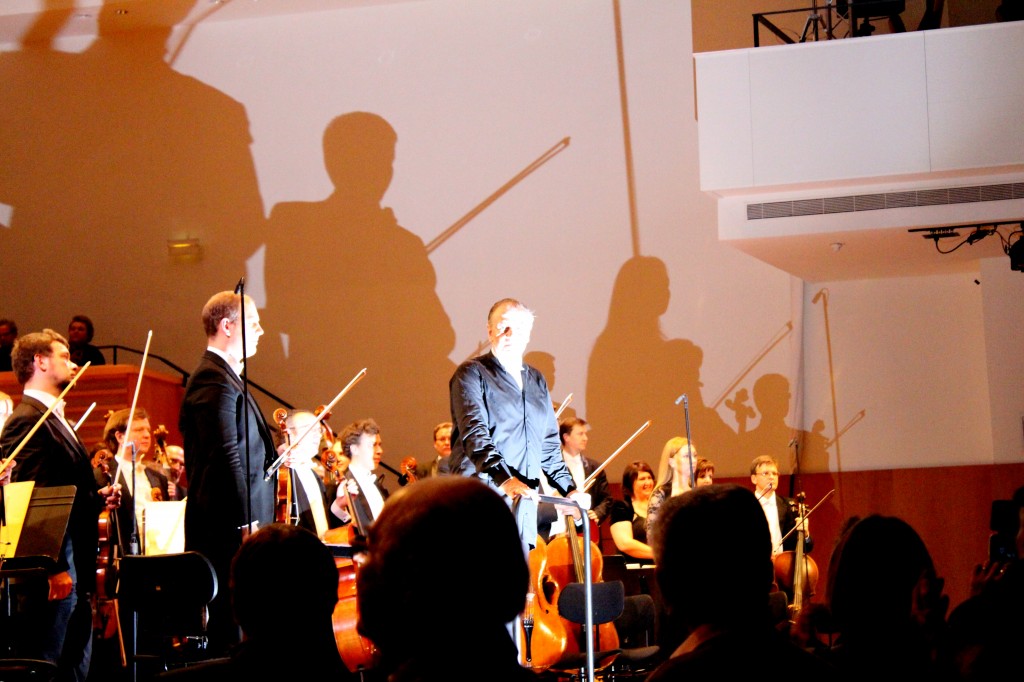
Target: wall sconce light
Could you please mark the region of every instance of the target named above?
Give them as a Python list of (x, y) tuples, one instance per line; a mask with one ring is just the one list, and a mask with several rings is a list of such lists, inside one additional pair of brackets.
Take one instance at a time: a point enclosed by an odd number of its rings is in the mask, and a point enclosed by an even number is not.
[(183, 239), (169, 239), (167, 242), (168, 255), (172, 261), (184, 263), (191, 263), (201, 260), (202, 254), (202, 248), (199, 239), (195, 238), (187, 238)]

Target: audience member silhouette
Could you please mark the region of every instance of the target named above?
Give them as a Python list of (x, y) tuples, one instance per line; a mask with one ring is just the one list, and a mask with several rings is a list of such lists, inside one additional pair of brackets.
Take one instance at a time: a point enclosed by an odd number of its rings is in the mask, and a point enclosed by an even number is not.
[[(243, 633), (243, 640), (232, 651), (229, 659), (220, 659), (163, 675), (161, 679), (204, 681), (232, 679), (293, 679), (299, 670), (304, 679), (333, 680), (357, 679), (344, 665), (335, 642), (331, 615), (338, 600), (338, 570), (330, 551), (313, 533), (296, 526), (273, 524), (256, 532), (245, 541), (232, 561), (230, 586), (231, 602), (235, 617)], [(270, 576), (286, 585), (283, 590), (267, 589)]]
[[(715, 679), (804, 680), (835, 680), (836, 674), (827, 664), (792, 644), (771, 626), (768, 597), (773, 577), (770, 537), (766, 519), (751, 491), (732, 484), (703, 486), (667, 500), (653, 529), (657, 581), (671, 620), (671, 632), (682, 641), (669, 658), (649, 677), (650, 681)], [(679, 642), (666, 641), (671, 647)]]
[(971, 596), (953, 610), (949, 617), (949, 638), (945, 661), (951, 668), (951, 678), (968, 681), (1002, 679), (1008, 671), (1020, 670), (1020, 647), (1024, 639), (1024, 486), (1016, 490), (1012, 500), (1018, 519), (1016, 538), (1016, 557), (1005, 561), (990, 561), (977, 568)]
[(453, 476), (424, 479), (393, 494), (369, 532), (369, 557), (357, 576), (361, 632), (378, 646), (390, 682), (479, 679), (536, 681), (535, 675), (518, 664), (516, 648), (506, 626), (524, 608), (529, 576), (515, 520), (501, 497), (477, 479)]
[(870, 515), (854, 523), (838, 542), (831, 560), (827, 598), (837, 636), (829, 654), (830, 661), (849, 679), (898, 680), (937, 679), (936, 656), (944, 634), (948, 597), (942, 594), (943, 580), (936, 577), (931, 556), (917, 532), (906, 522), (896, 517)]

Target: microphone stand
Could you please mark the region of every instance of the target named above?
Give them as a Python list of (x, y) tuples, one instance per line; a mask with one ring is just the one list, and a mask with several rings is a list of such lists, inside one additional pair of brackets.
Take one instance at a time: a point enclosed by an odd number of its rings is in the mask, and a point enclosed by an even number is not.
[(685, 430), (687, 443), (688, 458), (690, 467), (690, 485), (691, 489), (696, 487), (696, 482), (691, 437), (688, 404), (688, 395), (684, 393), (676, 399), (675, 404), (677, 405), (682, 402), (684, 409)]
[(247, 512), (246, 520), (248, 533), (252, 531), (252, 506), (250, 461), (249, 424), (249, 395), (247, 375), (247, 346), (246, 339), (244, 277), (243, 275), (236, 286), (235, 291), (240, 297), (240, 312), (242, 351), (242, 373), (244, 416), (244, 439), (246, 474)]
[[(591, 551), (584, 551), (584, 587), (585, 603), (586, 653), (586, 682), (594, 682), (594, 639), (592, 635), (594, 631), (593, 614), (593, 581), (591, 573)], [(579, 510), (582, 519), (587, 520), (586, 510), (576, 501), (570, 498), (542, 495), (535, 495), (537, 502), (543, 502), (555, 505), (567, 505), (574, 506)], [(591, 543), (590, 524), (583, 522), (583, 547), (589, 548)]]
[(132, 498), (131, 509), (132, 529), (130, 538), (129, 555), (136, 556), (140, 554), (140, 545), (136, 512), (137, 505), (136, 464), (136, 446), (133, 440), (131, 443), (131, 486)]

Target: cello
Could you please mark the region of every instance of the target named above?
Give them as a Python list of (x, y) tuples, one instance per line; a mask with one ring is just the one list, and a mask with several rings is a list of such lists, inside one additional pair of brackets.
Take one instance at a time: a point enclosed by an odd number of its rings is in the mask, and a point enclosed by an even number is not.
[(535, 670), (544, 670), (557, 663), (566, 651), (568, 644), (568, 635), (564, 621), (558, 614), (557, 607), (552, 600), (556, 586), (547, 566), (548, 558), (547, 545), (539, 534), (536, 547), (530, 551), (528, 556), (529, 576), (529, 585), (525, 608), (520, 620), (520, 626), (523, 644), (520, 663), (525, 667)]
[(778, 588), (786, 592), (789, 599), (789, 620), (795, 623), (804, 605), (814, 596), (819, 573), (817, 565), (813, 558), (806, 554), (804, 550), (807, 518), (834, 492), (833, 488), (813, 508), (808, 511), (805, 504), (805, 492), (800, 492), (796, 497), (798, 523), (783, 537), (784, 541), (791, 533), (797, 532), (796, 551), (784, 551), (775, 556), (773, 560), (775, 580)]
[[(556, 588), (551, 599), (556, 605), (562, 588), (570, 582), (584, 583), (586, 578), (583, 539), (579, 537), (572, 519), (566, 518), (566, 532), (551, 540), (547, 548), (547, 569)], [(619, 648), (618, 634), (613, 622), (607, 622), (595, 626), (595, 633), (585, 633), (585, 626), (574, 623), (562, 618), (566, 631), (572, 635), (567, 638), (565, 653), (579, 653), (586, 650), (587, 643), (585, 636), (595, 637), (593, 651)], [(602, 581), (603, 560), (600, 549), (596, 542), (591, 541), (589, 549), (590, 553), (591, 581), (595, 583)]]

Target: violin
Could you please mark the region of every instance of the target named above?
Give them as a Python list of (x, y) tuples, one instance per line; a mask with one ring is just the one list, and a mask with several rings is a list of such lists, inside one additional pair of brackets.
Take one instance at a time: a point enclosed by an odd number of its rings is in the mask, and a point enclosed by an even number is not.
[[(341, 466), (337, 455), (341, 447), (327, 421), (331, 415), (328, 411), (321, 420), (323, 437), (323, 445), (320, 456), (324, 469), (324, 483), (336, 485), (341, 483), (344, 471)], [(326, 406), (320, 405), (314, 411), (314, 415), (318, 417), (324, 412)]]
[(166, 440), (169, 433), (168, 429), (164, 424), (160, 424), (152, 431), (152, 435), (154, 443), (154, 455), (155, 459), (165, 471), (170, 471), (170, 462), (166, 452)]
[[(278, 471), (278, 477), (274, 517), (276, 523), (294, 524), (297, 519), (292, 519), (292, 503), (293, 497), (291, 473), (287, 467), (281, 467)], [(273, 418), (285, 436), (285, 443), (290, 446), (290, 438), (287, 431), (287, 409), (279, 408), (273, 412)]]
[(403, 486), (418, 480), (417, 470), (418, 464), (416, 459), (410, 456), (402, 459), (399, 465), (400, 472), (398, 475), (399, 484)]

